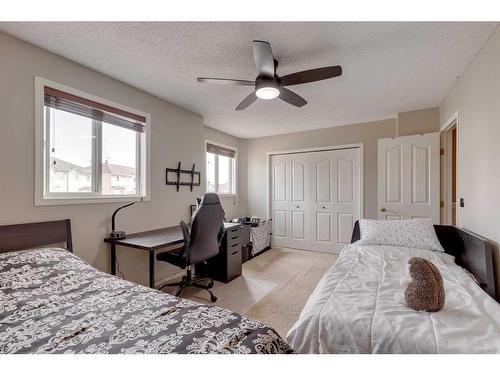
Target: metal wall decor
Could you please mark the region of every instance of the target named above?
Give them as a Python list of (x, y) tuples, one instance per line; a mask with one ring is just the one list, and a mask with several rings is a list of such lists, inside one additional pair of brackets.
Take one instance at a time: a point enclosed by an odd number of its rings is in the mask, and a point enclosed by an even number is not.
[[(185, 170), (181, 169), (181, 163), (179, 160), (177, 168), (166, 168), (166, 185), (175, 185), (178, 192), (179, 190), (179, 186), (190, 186), (190, 191), (192, 191), (194, 186), (201, 186), (201, 173), (195, 171), (195, 164), (193, 163), (191, 170)], [(181, 175), (190, 175), (190, 181), (181, 181)]]

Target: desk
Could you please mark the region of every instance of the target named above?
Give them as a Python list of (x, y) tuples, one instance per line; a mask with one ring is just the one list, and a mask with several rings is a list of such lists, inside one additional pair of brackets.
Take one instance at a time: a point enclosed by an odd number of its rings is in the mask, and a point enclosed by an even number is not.
[[(155, 274), (154, 270), (155, 250), (164, 248), (175, 245), (180, 245), (172, 249), (173, 251), (181, 247), (184, 242), (182, 231), (179, 225), (169, 227), (127, 235), (126, 239), (119, 239), (105, 238), (103, 241), (110, 244), (111, 269), (111, 275), (116, 275), (116, 245), (147, 251), (149, 256), (149, 286), (154, 289), (155, 285)], [(226, 230), (240, 225), (236, 223), (224, 223), (224, 227)]]

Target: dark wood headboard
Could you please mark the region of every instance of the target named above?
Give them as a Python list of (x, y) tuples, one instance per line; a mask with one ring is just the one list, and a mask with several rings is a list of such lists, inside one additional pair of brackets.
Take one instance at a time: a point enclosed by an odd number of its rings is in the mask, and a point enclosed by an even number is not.
[[(437, 236), (446, 253), (455, 257), (455, 262), (473, 274), (479, 282), (481, 287), (494, 299), (500, 302), (500, 296), (497, 295), (492, 255), (493, 247), (492, 243), (487, 239), (466, 230), (452, 226), (444, 225), (434, 225)], [(351, 243), (360, 239), (360, 232), (358, 220), (356, 221), (352, 234)]]
[(11, 225), (0, 226), (0, 253), (58, 244), (66, 243), (66, 249), (71, 252), (73, 251), (70, 219), (65, 220)]

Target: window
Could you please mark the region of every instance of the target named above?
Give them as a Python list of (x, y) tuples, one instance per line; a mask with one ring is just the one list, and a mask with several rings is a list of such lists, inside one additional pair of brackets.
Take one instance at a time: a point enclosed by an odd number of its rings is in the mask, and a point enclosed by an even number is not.
[(207, 174), (207, 192), (215, 192), (221, 195), (232, 195), (236, 194), (235, 174), (235, 164), (236, 150), (214, 144), (208, 143), (206, 144)]
[(37, 153), (37, 204), (90, 203), (106, 201), (117, 202), (132, 198), (147, 199), (146, 141), (147, 119), (145, 115), (130, 111), (122, 106), (79, 92), (54, 83), (48, 84), (46, 80), (37, 78), (37, 88), (42, 120), (37, 122), (37, 142), (39, 146)]

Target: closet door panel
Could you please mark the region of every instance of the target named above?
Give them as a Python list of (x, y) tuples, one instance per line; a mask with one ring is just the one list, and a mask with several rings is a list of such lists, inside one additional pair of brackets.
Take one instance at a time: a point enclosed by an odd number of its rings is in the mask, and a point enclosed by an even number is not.
[(327, 212), (316, 212), (316, 225), (315, 242), (326, 244), (332, 244), (332, 220), (331, 213)]
[(309, 154), (305, 153), (299, 154), (291, 154), (287, 156), (289, 162), (291, 174), (290, 181), (290, 185), (291, 197), (289, 207), (289, 229), (288, 246), (293, 248), (304, 249), (309, 249), (310, 229), (309, 223), (310, 187)]
[(288, 238), (290, 234), (289, 227), (290, 216), (289, 218), (290, 194), (290, 167), (288, 157), (281, 155), (271, 157), (271, 207), (272, 229), (272, 243), (276, 246), (287, 246)]
[(335, 193), (333, 172), (334, 173), (333, 165), (335, 158), (333, 151), (325, 151), (321, 152), (315, 152), (311, 153), (310, 161), (311, 167), (311, 214), (310, 216), (312, 237), (310, 250), (314, 251), (329, 252), (333, 251), (334, 247), (334, 237), (333, 228), (334, 219), (332, 216), (332, 210)]
[(354, 222), (360, 218), (360, 186), (361, 182), (360, 167), (360, 148), (353, 148), (311, 153), (311, 223), (312, 229), (311, 250), (317, 251), (338, 253), (344, 245), (350, 242)]
[(271, 189), (272, 195), (271, 206), (273, 222), (272, 241), (274, 246), (308, 249), (309, 247), (310, 228), (309, 221), (309, 208), (310, 202), (309, 191), (310, 187), (309, 158), (309, 154), (288, 154), (286, 155), (277, 155), (271, 157)]
[(335, 203), (332, 208), (332, 212), (334, 219), (334, 251), (338, 253), (346, 244), (350, 243), (353, 228), (355, 221), (361, 218), (360, 205), (361, 198), (360, 195), (361, 177), (360, 170), (360, 152), (359, 148), (335, 150), (334, 176), (335, 182)]

